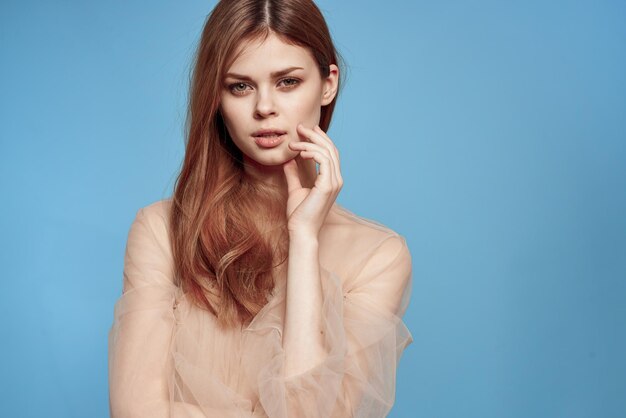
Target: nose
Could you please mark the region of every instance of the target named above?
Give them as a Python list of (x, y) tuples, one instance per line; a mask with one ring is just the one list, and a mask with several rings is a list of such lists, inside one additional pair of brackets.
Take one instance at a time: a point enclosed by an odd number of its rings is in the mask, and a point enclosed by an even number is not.
[(256, 103), (255, 108), (255, 114), (257, 117), (261, 117), (265, 118), (276, 114), (276, 109), (273, 97), (270, 91), (260, 88), (258, 91)]

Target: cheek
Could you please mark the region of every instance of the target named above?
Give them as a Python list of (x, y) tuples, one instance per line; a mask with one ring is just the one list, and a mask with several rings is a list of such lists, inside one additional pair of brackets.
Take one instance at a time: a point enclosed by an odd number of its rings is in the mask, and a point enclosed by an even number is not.
[(231, 101), (227, 100), (222, 100), (220, 106), (221, 112), (224, 122), (228, 126), (229, 131), (237, 129), (238, 122), (237, 115), (241, 115), (241, 112), (237, 110), (236, 104)]
[(290, 101), (288, 109), (290, 114), (299, 121), (294, 121), (294, 123), (301, 121), (310, 125), (315, 125), (319, 119), (321, 105), (321, 101), (317, 92), (311, 91), (307, 91)]

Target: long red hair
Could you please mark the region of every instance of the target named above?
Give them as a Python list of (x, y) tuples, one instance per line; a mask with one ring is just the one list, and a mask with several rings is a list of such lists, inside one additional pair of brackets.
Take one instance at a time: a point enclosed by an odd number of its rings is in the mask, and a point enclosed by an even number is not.
[[(317, 62), (322, 77), (328, 77), (330, 64), (339, 65), (340, 56), (335, 48), (323, 15), (312, 0), (221, 0), (208, 16), (194, 59), (190, 83), (189, 105), (185, 127), (185, 154), (181, 171), (175, 182), (170, 215), (170, 238), (174, 260), (175, 280), (195, 305), (213, 313), (221, 326), (233, 326), (250, 321), (267, 302), (274, 287), (274, 268), (285, 262), (288, 250), (288, 239), (286, 213), (286, 192), (253, 179), (244, 172), (242, 154), (230, 138), (219, 110), (220, 91), (224, 74), (237, 57), (235, 52), (243, 41), (264, 39), (272, 32), (285, 42), (308, 48)], [(324, 131), (328, 130), (338, 95), (332, 102), (322, 107), (319, 125)], [(281, 225), (276, 231), (266, 231), (263, 225)], [(258, 213), (267, 215), (261, 220)]]

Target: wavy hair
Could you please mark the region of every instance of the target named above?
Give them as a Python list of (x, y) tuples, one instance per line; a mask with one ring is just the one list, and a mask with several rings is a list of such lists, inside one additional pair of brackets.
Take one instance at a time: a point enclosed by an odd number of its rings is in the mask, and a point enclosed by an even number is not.
[[(286, 212), (286, 191), (255, 180), (245, 173), (242, 154), (229, 136), (219, 109), (220, 91), (224, 74), (237, 57), (236, 51), (243, 41), (265, 40), (271, 32), (287, 43), (308, 48), (318, 64), (322, 78), (328, 77), (330, 63), (343, 69), (343, 59), (335, 48), (323, 15), (312, 0), (220, 0), (207, 18), (193, 61), (188, 108), (185, 126), (185, 154), (181, 170), (175, 182), (169, 221), (175, 280), (193, 304), (214, 314), (223, 328), (249, 322), (268, 301), (275, 286), (274, 269), (284, 263), (288, 255), (288, 238)], [(322, 107), (319, 126), (326, 132), (330, 124), (338, 93), (332, 102)], [(268, 229), (266, 225), (280, 225), (274, 229)], [(343, 86), (341, 69), (339, 87)]]

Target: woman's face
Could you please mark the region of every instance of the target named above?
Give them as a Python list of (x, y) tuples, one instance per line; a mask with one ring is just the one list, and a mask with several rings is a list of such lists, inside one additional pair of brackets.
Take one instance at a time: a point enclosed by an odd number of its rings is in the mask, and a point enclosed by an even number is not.
[[(271, 33), (265, 41), (261, 42), (257, 40), (241, 44), (243, 52), (227, 70), (222, 85), (220, 97), (220, 110), (229, 134), (235, 144), (242, 152), (245, 158), (265, 166), (271, 166), (283, 164), (296, 156), (300, 152), (289, 149), (288, 143), (302, 141), (295, 129), (299, 122), (310, 129), (319, 124), (322, 106), (329, 104), (336, 94), (338, 70), (337, 66), (331, 64), (331, 72), (328, 78), (322, 79), (317, 63), (308, 49), (282, 42), (275, 34)], [(263, 129), (274, 129), (286, 132), (281, 143), (273, 147), (264, 147), (255, 140), (255, 132)]]

